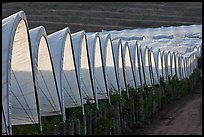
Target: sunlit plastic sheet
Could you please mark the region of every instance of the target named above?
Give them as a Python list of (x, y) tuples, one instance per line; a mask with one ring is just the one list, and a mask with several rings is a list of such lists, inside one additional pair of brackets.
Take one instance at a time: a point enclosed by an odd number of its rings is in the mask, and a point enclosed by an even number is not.
[(202, 25), (180, 25), (182, 26), (178, 26), (175, 30), (177, 30), (177, 34), (181, 34), (179, 35), (183, 36), (183, 34), (185, 38), (202, 38)]
[[(174, 39), (168, 40), (160, 39), (160, 41), (141, 41), (140, 44), (146, 45), (150, 46), (154, 48), (158, 48), (166, 50), (173, 51), (183, 54), (188, 53), (186, 52), (191, 52), (195, 46), (198, 47), (201, 47), (202, 45), (202, 41), (199, 39), (187, 39), (189, 40), (176, 38)], [(198, 48), (196, 49), (198, 52)], [(198, 54), (199, 56), (199, 53)]]
[(186, 69), (187, 61), (187, 57), (185, 56), (183, 56), (183, 70), (184, 78), (188, 77), (187, 76)]
[[(193, 49), (198, 52), (195, 54), (198, 56), (196, 57), (201, 57), (202, 51), (202, 39), (199, 39), (196, 38), (192, 39), (186, 39), (178, 44), (178, 46), (185, 46), (189, 48), (192, 47), (197, 49)], [(193, 50), (188, 50), (184, 53), (188, 52), (191, 52)]]
[(181, 79), (184, 79), (184, 58), (181, 54), (180, 56), (180, 67)]
[[(142, 41), (139, 41), (138, 44), (144, 47), (148, 47), (149, 51), (150, 50), (149, 56), (150, 72), (150, 76), (151, 74), (153, 84), (159, 84), (159, 81), (160, 77), (164, 77), (164, 81), (165, 80), (167, 79), (166, 74), (166, 69), (165, 60), (163, 56), (164, 49), (162, 52), (160, 50), (158, 54), (160, 57), (162, 62), (160, 67), (159, 65), (158, 67), (158, 64), (157, 65), (157, 67), (155, 67), (156, 65), (156, 61), (157, 59), (157, 63), (161, 62), (158, 62), (158, 57), (156, 54), (157, 54), (156, 50), (159, 50), (158, 46), (159, 46), (163, 47), (162, 46), (157, 44), (159, 42), (155, 42), (150, 40), (146, 40)], [(162, 71), (162, 76), (160, 72), (157, 71)], [(162, 68), (160, 68), (160, 70), (157, 69), (162, 66)], [(154, 46), (155, 45), (157, 46)]]
[(91, 68), (90, 59), (88, 51), (87, 40), (84, 29), (81, 31), (71, 34), (73, 45), (74, 56), (76, 64), (76, 68), (78, 76), (80, 91), (82, 95), (83, 101), (85, 104), (88, 99), (91, 103), (96, 103), (97, 107), (98, 105), (98, 101), (96, 96), (97, 96), (96, 92), (94, 92), (93, 81), (91, 77)]
[(152, 76), (152, 80), (153, 84), (157, 84), (156, 85), (160, 83), (159, 78), (158, 70), (157, 66), (158, 64), (156, 63), (156, 59), (158, 62), (158, 57), (157, 59), (158, 55), (157, 57), (153, 54), (157, 54), (155, 53), (157, 52), (153, 53), (153, 48), (151, 47), (147, 47), (149, 48), (150, 56), (150, 67)]
[(159, 27), (157, 28), (144, 28), (130, 29), (118, 30), (112, 30), (110, 31), (102, 30), (103, 33), (110, 33), (112, 39), (120, 38), (123, 40), (140, 40), (138, 41), (145, 40), (150, 40), (152, 41), (160, 39), (172, 39), (177, 38), (181, 39), (188, 38), (197, 38), (202, 39), (202, 25), (182, 25), (180, 26)]
[(104, 67), (105, 77), (107, 85), (108, 91), (112, 91), (114, 92), (119, 91), (119, 89), (116, 77), (116, 68), (113, 55), (113, 48), (110, 36), (110, 34), (105, 34), (99, 33), (100, 40), (101, 44), (102, 54), (103, 63)]
[(127, 88), (132, 87), (132, 88), (136, 88), (136, 85), (134, 76), (132, 63), (130, 54), (130, 50), (128, 44), (128, 42), (127, 41), (123, 41), (122, 39), (121, 43), (122, 41), (122, 54), (123, 64), (124, 74), (125, 74), (124, 76)]
[(88, 48), (88, 50), (90, 61), (92, 76), (92, 77), (94, 88), (94, 92), (96, 92), (98, 100), (99, 99), (108, 99), (108, 93), (106, 85), (105, 76), (103, 68), (102, 53), (100, 40), (99, 33), (97, 32), (95, 33), (86, 33)]
[(144, 46), (140, 45), (140, 50), (142, 57), (142, 62), (144, 73), (144, 75), (145, 85), (150, 86), (153, 84), (152, 78), (152, 74), (150, 73), (152, 73), (150, 69), (150, 52), (148, 46)]
[(166, 53), (165, 50), (162, 49), (161, 52), (162, 66), (162, 70), (164, 81), (168, 80), (167, 79), (167, 74), (166, 69), (167, 71), (166, 67), (166, 63), (165, 56)]
[(128, 30), (124, 30), (116, 31), (115, 30), (111, 31), (102, 30), (102, 34), (110, 34), (112, 40), (115, 40), (120, 38), (120, 39), (125, 41), (136, 40), (144, 40), (145, 38), (144, 36), (139, 34), (140, 33), (135, 33), (134, 31), (130, 30), (126, 29)]
[(49, 47), (48, 48), (47, 35), (45, 29), (43, 26), (39, 26), (39, 27), (29, 30), (31, 42), (32, 52), (32, 58), (34, 66), (34, 69), (35, 83), (38, 95), (40, 107), (40, 110), (43, 116), (57, 115), (61, 114), (60, 104), (59, 95), (57, 87), (55, 75), (54, 76), (53, 64), (51, 58)]
[(179, 79), (180, 80), (181, 80), (183, 76), (181, 66), (181, 59), (182, 55), (178, 53), (176, 53), (178, 61), (176, 64), (177, 66), (177, 75)]
[[(168, 40), (167, 42), (169, 43), (166, 43), (166, 41), (148, 42), (146, 42), (147, 44), (148, 45), (154, 48), (155, 49), (161, 49), (165, 51), (168, 51), (181, 54), (183, 55), (189, 52), (196, 51), (196, 53), (198, 53), (198, 49), (197, 47), (198, 45), (202, 45), (200, 41), (200, 40), (196, 39), (198, 40), (193, 39), (189, 40), (191, 39), (187, 40), (183, 39), (184, 40)], [(169, 70), (173, 67), (168, 65), (167, 71), (167, 75), (170, 75), (171, 74)], [(177, 43), (175, 46), (176, 41), (177, 41)], [(143, 43), (145, 43), (144, 41)], [(172, 74), (171, 76), (173, 76)], [(171, 58), (170, 59), (171, 61)], [(171, 63), (170, 64), (171, 66)]]
[(165, 61), (166, 65), (165, 63), (166, 68), (166, 72), (167, 78), (169, 78), (173, 75), (172, 74), (171, 70), (172, 72), (171, 67), (171, 63), (172, 65), (171, 58), (171, 54), (169, 50), (165, 50), (164, 53), (165, 51), (164, 58), (165, 56)]
[(174, 52), (175, 55), (175, 53), (184, 54), (190, 52), (192, 52), (194, 48), (195, 47), (190, 46), (186, 46), (182, 45), (183, 46), (177, 46), (169, 45), (167, 46), (163, 44), (156, 42), (152, 44), (148, 44), (150, 45), (155, 49), (160, 49), (164, 51), (164, 56), (165, 54), (164, 58), (165, 58), (163, 61), (165, 65), (162, 66), (164, 67), (166, 71), (162, 71), (164, 72), (165, 75), (166, 72), (166, 75), (163, 76), (166, 76), (163, 78), (167, 79), (168, 74), (169, 76), (173, 76), (172, 73), (172, 57), (171, 53)]
[(188, 79), (190, 75), (190, 57), (188, 56), (186, 56), (186, 75)]
[(29, 37), (27, 21), (25, 13), (23, 11), (19, 11), (19, 12), (8, 17), (2, 20), (2, 103), (3, 109), (5, 113), (5, 117), (6, 123), (9, 128), (9, 134), (13, 134), (12, 133), (11, 125), (34, 124), (38, 123), (38, 117), (35, 92), (34, 88), (31, 56), (30, 43), (30, 37)]
[(191, 52), (187, 53), (186, 52), (185, 56), (189, 57), (189, 63), (190, 67), (189, 70), (190, 72), (188, 73), (192, 74), (194, 69), (195, 69), (195, 64), (194, 64), (196, 57), (196, 51)]
[(115, 39), (117, 40), (113, 40), (112, 43), (113, 47), (113, 51), (114, 59), (116, 67), (116, 71), (117, 79), (119, 87), (119, 91), (121, 94), (122, 89), (123, 90), (127, 91), (127, 89), (124, 77), (123, 63), (122, 56), (122, 46), (121, 39)]
[(126, 42), (128, 42), (128, 45), (129, 47), (131, 60), (133, 65), (132, 66), (133, 70), (134, 74), (133, 72), (134, 76), (137, 89), (138, 88), (142, 87), (141, 75), (140, 72), (141, 74), (140, 68), (141, 70), (140, 66), (140, 62), (138, 61), (140, 61), (139, 57), (139, 53), (137, 40), (131, 40)]
[(170, 51), (171, 57), (171, 75), (172, 77), (176, 75), (176, 56), (174, 51)]
[(65, 112), (64, 108), (77, 107), (82, 106), (81, 92), (79, 90), (77, 75), (78, 75), (75, 68), (75, 61), (73, 56), (73, 50), (71, 36), (69, 28), (65, 28), (65, 29), (60, 30), (49, 35), (48, 36), (48, 42), (50, 50), (52, 60), (56, 77), (57, 85), (60, 98), (61, 107), (64, 120), (66, 119), (65, 116)]
[(151, 52), (153, 52), (153, 54), (155, 61), (157, 71), (158, 77), (158, 81), (160, 81), (160, 78), (163, 77), (163, 72), (162, 74), (163, 70), (162, 71), (163, 67), (162, 69), (162, 63), (161, 52), (159, 48), (158, 49), (152, 48), (151, 47)]

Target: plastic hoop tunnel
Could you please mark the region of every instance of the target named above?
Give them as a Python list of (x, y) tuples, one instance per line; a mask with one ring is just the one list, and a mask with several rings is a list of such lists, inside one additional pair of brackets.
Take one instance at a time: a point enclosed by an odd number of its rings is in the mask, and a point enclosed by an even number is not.
[(121, 39), (115, 39), (117, 40), (113, 40), (112, 43), (113, 47), (113, 51), (114, 59), (116, 67), (116, 73), (119, 89), (119, 94), (120, 92), (120, 95), (122, 90), (126, 91), (126, 85), (124, 77), (123, 63), (122, 56), (122, 46)]
[(100, 41), (101, 42), (102, 56), (104, 66), (105, 78), (106, 79), (108, 94), (110, 91), (114, 92), (119, 91), (116, 75), (116, 67), (113, 54), (113, 48), (110, 36), (110, 34), (103, 34), (99, 33)]
[(88, 47), (88, 51), (90, 59), (91, 70), (92, 74), (92, 79), (94, 87), (94, 91), (97, 95), (97, 98), (100, 99), (108, 99), (108, 94), (107, 87), (105, 79), (105, 75), (103, 67), (102, 52), (101, 47), (100, 43), (101, 45), (99, 34), (98, 32), (94, 33), (86, 33)]
[(136, 85), (134, 75), (132, 62), (130, 54), (130, 50), (128, 44), (128, 42), (127, 41), (123, 41), (122, 39), (121, 43), (122, 41), (122, 52), (123, 66), (124, 72), (125, 76), (124, 74), (125, 79), (127, 92), (127, 96), (129, 97), (128, 89), (129, 87), (136, 88)]
[(43, 26), (39, 26), (39, 27), (29, 30), (31, 41), (33, 62), (34, 66), (34, 69), (35, 83), (38, 95), (40, 107), (40, 110), (42, 114), (42, 116), (59, 115), (61, 114), (60, 102), (59, 97), (58, 90), (56, 82), (56, 79), (54, 74), (53, 65), (51, 58), (49, 47), (48, 48), (47, 35), (45, 29)]
[(5, 122), (8, 129), (8, 134), (12, 134), (12, 129), (11, 125), (32, 124), (36, 124), (39, 120), (38, 114), (39, 109), (37, 105), (38, 105), (37, 93), (34, 86), (33, 68), (31, 52), (31, 47), (27, 21), (25, 13), (21, 11), (8, 17), (2, 20), (2, 104), (5, 117)]
[(141, 75), (140, 72), (141, 74), (140, 68), (141, 70), (139, 60), (139, 56), (138, 52), (139, 52), (138, 48), (138, 44), (136, 40), (130, 40), (132, 41), (128, 41), (127, 40), (130, 51), (131, 60), (133, 65), (133, 69), (136, 86), (136, 88), (138, 88), (142, 87)]
[(75, 63), (73, 50), (72, 43), (71, 34), (69, 28), (66, 28), (51, 34), (49, 35), (48, 36), (48, 40), (51, 53), (51, 57), (53, 62), (54, 70), (56, 77), (58, 89), (60, 97), (60, 100), (63, 117), (63, 119), (64, 123), (66, 119), (65, 114), (65, 108), (76, 107), (82, 106), (82, 111), (83, 109), (83, 105), (80, 92), (79, 90), (79, 86), (77, 76), (78, 75), (75, 68)]
[(77, 77), (79, 81), (79, 83), (80, 91), (82, 95), (83, 103), (86, 103), (86, 101), (90, 101), (92, 103), (96, 103), (97, 108), (98, 106), (98, 101), (96, 92), (94, 92), (93, 82), (91, 74), (92, 73), (91, 70), (90, 59), (88, 51), (87, 38), (84, 30), (71, 34), (73, 45), (74, 56), (76, 64), (76, 68), (78, 76)]

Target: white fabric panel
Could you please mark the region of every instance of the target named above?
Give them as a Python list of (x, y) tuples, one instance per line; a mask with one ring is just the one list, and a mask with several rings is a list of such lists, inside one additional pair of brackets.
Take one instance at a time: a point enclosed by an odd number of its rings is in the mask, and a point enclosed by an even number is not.
[(171, 34), (172, 35), (160, 35), (162, 34), (158, 35), (152, 36), (153, 39), (173, 39), (175, 37)]
[[(118, 31), (108, 31), (102, 30), (103, 33), (110, 33), (114, 39), (114, 37), (120, 38), (118, 37), (122, 36), (126, 36), (128, 38), (129, 37), (133, 37), (135, 36), (140, 37), (144, 36), (146, 40), (147, 39), (152, 39), (152, 36), (160, 36), (164, 35), (168, 36), (169, 35), (171, 37), (170, 35), (174, 35), (176, 37), (184, 38), (187, 32), (191, 34), (198, 33), (199, 36), (202, 37), (202, 25), (190, 25), (186, 26), (182, 25), (184, 26), (172, 26), (168, 27), (150, 28), (132, 29), (126, 29)], [(124, 34), (128, 34), (128, 37), (126, 35)], [(167, 36), (166, 38), (168, 38)]]
[[(31, 59), (30, 43), (28, 31), (26, 15), (23, 11), (21, 11), (8, 17), (2, 20), (2, 104), (5, 114), (6, 122), (8, 126), (14, 125), (27, 124), (33, 124), (38, 123), (38, 118), (36, 102), (33, 80), (32, 64)], [(12, 130), (13, 129), (9, 128), (10, 134), (12, 134)]]
[(69, 108), (70, 107), (75, 107), (82, 106), (82, 103), (81, 94), (80, 94), (77, 80), (77, 76), (75, 66), (72, 44), (71, 43), (71, 34), (69, 33), (67, 33), (66, 38), (64, 49), (63, 62), (62, 82), (63, 86), (64, 97), (65, 103), (65, 107)]
[(185, 26), (187, 25), (183, 25), (181, 26), (177, 26), (179, 27), (175, 28), (175, 32), (177, 29), (177, 35), (179, 35), (180, 33), (180, 35), (185, 37), (185, 36), (189, 37), (190, 35), (191, 39), (193, 37), (197, 37), (202, 38), (202, 25), (191, 25)]
[(185, 78), (187, 78), (187, 58), (188, 57), (184, 56), (184, 68)]
[(176, 51), (175, 53), (175, 60), (176, 74), (177, 78), (180, 80), (179, 66), (179, 55)]
[(40, 108), (42, 115), (42, 116), (57, 115), (61, 114), (58, 91), (57, 92), (57, 87), (54, 75), (53, 74), (53, 68), (51, 60), (51, 58), (48, 47), (47, 39), (47, 35), (44, 27), (40, 26), (31, 30), (29, 30), (31, 42), (32, 50), (32, 58), (34, 66), (34, 70), (35, 82), (39, 100)]
[(150, 58), (151, 62), (150, 60), (152, 74), (152, 78), (153, 84), (159, 84), (160, 83), (159, 80), (158, 75), (158, 71), (156, 61), (157, 58), (155, 58), (153, 51), (151, 47), (149, 47), (150, 54)]
[[(194, 48), (194, 49), (198, 51), (196, 56), (201, 56), (202, 38), (202, 25), (191, 25), (185, 26), (182, 26), (160, 27), (160, 28), (130, 29), (132, 30), (127, 29), (118, 31), (114, 30), (112, 31), (108, 31), (102, 30), (102, 33), (106, 34), (109, 33), (113, 39), (119, 38), (125, 40), (134, 40), (132, 39), (138, 40), (140, 45), (145, 46), (150, 46), (155, 48), (156, 47), (161, 49), (165, 51), (167, 50), (173, 52), (177, 52), (183, 55), (188, 52), (191, 52), (193, 49), (193, 47), (197, 45), (199, 49)], [(171, 61), (173, 57), (168, 58), (167, 62), (162, 55), (163, 69), (163, 74), (166, 81), (167, 79), (167, 75), (172, 75), (172, 73), (176, 73), (177, 72), (172, 72), (171, 65)], [(195, 66), (197, 66), (197, 63), (195, 63)], [(184, 38), (187, 37), (188, 35), (188, 38)]]
[(88, 47), (89, 55), (90, 59), (90, 63), (92, 72), (92, 79), (94, 83), (94, 92), (98, 93), (97, 94), (97, 98), (100, 99), (108, 99), (108, 95), (105, 80), (105, 75), (103, 69), (102, 58), (101, 54), (102, 54), (100, 43), (100, 38), (98, 33), (94, 33), (92, 34), (86, 34)]
[(184, 58), (184, 77), (187, 78), (187, 57), (183, 56)]
[(179, 71), (178, 69), (179, 74), (179, 78), (182, 79), (183, 79), (183, 75), (181, 65), (182, 67), (181, 63), (181, 59), (182, 55), (180, 54), (178, 54), (178, 67)]
[(181, 63), (180, 67), (181, 75), (181, 79), (184, 79), (184, 61), (183, 56), (180, 55), (180, 65)]
[(202, 53), (202, 45), (199, 45), (197, 46), (198, 50), (198, 55), (196, 56), (201, 57)]
[(193, 56), (194, 53), (192, 53), (189, 57), (189, 61), (190, 67), (189, 65), (189, 70), (190, 76), (192, 74), (193, 66), (192, 68), (193, 64), (193, 58), (194, 54)]
[(114, 61), (113, 52), (112, 42), (111, 41), (110, 34), (104, 34), (104, 35), (100, 33), (99, 33), (101, 45), (102, 53), (102, 57), (104, 65), (105, 76), (107, 83), (108, 90), (113, 91), (118, 91), (119, 88), (118, 85), (116, 77), (116, 69)]
[(85, 100), (90, 100), (91, 103), (98, 103), (98, 101), (96, 97), (97, 96), (95, 92), (94, 93), (93, 85), (91, 77), (91, 73), (90, 69), (89, 58), (90, 58), (88, 52), (87, 41), (85, 33), (86, 32), (82, 30), (82, 31), (71, 34), (73, 45), (74, 54), (75, 58), (76, 65), (78, 76), (80, 88), (82, 94), (83, 102), (84, 103), (87, 101)]
[(166, 50), (161, 50), (162, 56), (161, 55), (162, 59), (162, 65), (163, 75), (165, 82), (167, 79), (167, 75), (168, 77), (167, 72), (167, 65), (166, 60), (167, 62), (166, 57), (167, 52), (164, 51)]
[(142, 51), (140, 47), (141, 47), (138, 43), (138, 61), (140, 69), (141, 80), (142, 86), (142, 88), (144, 84), (146, 84), (145, 80), (145, 76), (144, 67), (143, 68), (144, 65), (142, 59)]
[(167, 40), (166, 42), (166, 40), (154, 41), (155, 42), (147, 41), (142, 42), (140, 43), (145, 43), (150, 46), (154, 48), (158, 48), (172, 51), (178, 52), (182, 54), (187, 53), (185, 52), (190, 52), (192, 51), (194, 46), (197, 45), (201, 45), (201, 41), (197, 39), (198, 40), (193, 39), (195, 40), (190, 39), (192, 40), (188, 39), (189, 40), (174, 38), (176, 39), (171, 40)]
[(47, 36), (48, 41), (48, 45), (49, 47), (54, 68), (54, 73), (56, 77), (57, 84), (59, 95), (61, 105), (61, 109), (63, 117), (63, 118), (64, 123), (66, 119), (65, 114), (65, 107), (68, 108), (70, 107), (81, 106), (81, 96), (79, 90), (77, 76), (74, 63), (72, 49), (72, 45), (69, 28), (66, 28), (51, 34)]
[(175, 52), (171, 52), (171, 67), (172, 77), (176, 75), (176, 61)]
[(136, 87), (135, 78), (134, 80), (134, 75), (133, 71), (131, 58), (130, 56), (130, 52), (128, 44), (129, 43), (125, 41), (121, 41), (122, 43), (122, 52), (123, 64), (124, 74), (125, 74), (124, 76), (126, 81), (124, 82), (126, 82), (126, 86), (129, 87), (135, 88)]
[(164, 56), (165, 54), (165, 61), (166, 65), (165, 63), (166, 68), (166, 72), (167, 78), (172, 76), (171, 72), (172, 74), (171, 69), (171, 64), (172, 64), (171, 60), (171, 56), (170, 51), (166, 50), (163, 52), (165, 52)]
[(151, 86), (152, 84), (151, 74), (150, 69), (150, 61), (149, 60), (150, 56), (148, 55), (150, 55), (149, 50), (147, 46), (140, 46), (140, 49), (142, 54), (142, 58), (144, 73), (145, 81), (147, 86)]
[(117, 40), (112, 41), (113, 49), (114, 60), (116, 65), (116, 71), (119, 88), (120, 93), (122, 90), (126, 90), (126, 88), (124, 76), (123, 66), (122, 63), (123, 65), (122, 60), (122, 44), (120, 39), (115, 39)]
[(160, 81), (160, 77), (163, 77), (162, 68), (162, 62), (161, 53), (160, 49), (153, 49), (152, 47), (151, 51), (152, 50), (155, 61), (155, 63), (157, 71), (158, 77), (158, 81)]
[(110, 34), (112, 40), (115, 40), (121, 38), (119, 39), (127, 41), (134, 40), (143, 40), (146, 38), (142, 35), (137, 35), (140, 33), (133, 33), (135, 32), (131, 33), (129, 32), (132, 30), (128, 30), (114, 31), (108, 31), (102, 30), (102, 33), (105, 34)]
[(187, 62), (186, 66), (187, 70), (186, 69), (187, 73), (187, 78), (189, 78), (190, 74), (190, 57), (187, 57)]
[(196, 55), (196, 51), (192, 51), (194, 52), (189, 52), (184, 55), (188, 57), (189, 57), (189, 66), (190, 64), (189, 69), (189, 73), (192, 74), (194, 69), (194, 60)]
[(197, 66), (196, 62), (197, 64), (197, 59), (195, 54), (194, 53), (193, 60), (193, 69), (197, 68), (197, 67), (196, 64)]
[(127, 41), (128, 43), (129, 49), (130, 51), (130, 55), (133, 66), (132, 65), (133, 69), (136, 86), (137, 88), (142, 86), (141, 78), (140, 69), (142, 69), (138, 67), (140, 67), (138, 55), (138, 45), (136, 40), (130, 40), (132, 41)]

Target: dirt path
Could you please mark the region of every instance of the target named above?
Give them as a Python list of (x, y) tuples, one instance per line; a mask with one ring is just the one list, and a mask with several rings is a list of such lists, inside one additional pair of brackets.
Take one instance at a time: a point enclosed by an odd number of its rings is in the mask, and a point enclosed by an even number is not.
[(196, 88), (193, 92), (186, 96), (181, 99), (180, 99), (172, 104), (168, 104), (163, 107), (157, 115), (153, 117), (151, 124), (142, 128), (138, 129), (132, 128), (134, 129), (130, 129), (124, 134), (129, 135), (137, 134), (146, 135), (202, 135), (202, 79), (201, 79), (198, 84)]

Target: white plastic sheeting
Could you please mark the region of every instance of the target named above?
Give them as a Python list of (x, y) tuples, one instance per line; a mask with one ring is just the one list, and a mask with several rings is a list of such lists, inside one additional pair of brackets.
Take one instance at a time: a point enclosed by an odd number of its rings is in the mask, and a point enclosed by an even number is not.
[(171, 76), (171, 62), (172, 64), (171, 59), (171, 55), (170, 51), (166, 50), (164, 51), (165, 63), (166, 69), (166, 73), (168, 80)]
[(122, 44), (121, 39), (115, 39), (117, 40), (113, 40), (112, 43), (113, 47), (113, 51), (114, 59), (116, 67), (116, 74), (119, 88), (120, 95), (122, 90), (126, 90), (126, 85), (124, 77), (123, 63), (122, 54)]
[(175, 63), (176, 71), (176, 75), (179, 80), (181, 79), (180, 72), (180, 63), (179, 65), (180, 62), (179, 57), (179, 53), (175, 52)]
[(138, 52), (139, 52), (138, 48), (138, 44), (136, 40), (131, 40), (126, 42), (128, 42), (128, 44), (130, 53), (131, 61), (133, 65), (132, 66), (133, 70), (133, 74), (135, 81), (136, 86), (137, 88), (142, 86), (141, 76), (140, 72), (141, 74), (140, 68), (141, 70), (139, 60), (139, 56)]
[[(120, 39), (128, 42), (129, 41), (134, 40), (138, 41), (139, 45), (142, 47), (148, 46), (148, 49), (151, 49), (150, 54), (146, 62), (146, 66), (145, 67), (144, 60), (144, 55), (142, 51), (138, 53), (143, 56), (143, 60), (140, 64), (143, 71), (145, 75), (141, 73), (141, 81), (145, 81), (145, 85), (147, 82), (149, 85), (154, 84), (158, 84), (160, 76), (164, 76), (164, 80), (168, 80), (168, 76), (172, 77), (172, 76), (176, 75), (181, 78), (184, 78), (188, 76), (188, 65), (189, 59), (182, 56), (189, 52), (196, 51), (198, 58), (201, 54), (202, 44), (202, 25), (191, 25), (187, 26), (180, 26), (164, 27), (156, 28), (138, 29), (128, 30), (112, 31), (108, 31), (102, 30), (102, 34), (110, 34), (113, 41)], [(156, 50), (160, 50), (157, 53)], [(130, 53), (132, 59), (132, 52), (131, 54)], [(156, 66), (158, 67), (153, 67)], [(134, 71), (134, 66), (133, 69)]]
[(24, 11), (21, 11), (17, 13), (6, 18), (2, 20), (2, 104), (5, 115), (5, 120), (9, 133), (12, 134), (11, 124), (12, 125), (29, 124), (33, 124), (38, 123), (37, 105), (33, 80), (32, 63), (30, 39), (28, 30), (27, 21)]
[(21, 11), (13, 15), (2, 20), (2, 120), (2, 133), (12, 134), (11, 125), (32, 124), (39, 123), (41, 114), (45, 116), (62, 114), (64, 123), (66, 119), (65, 114), (65, 108), (76, 107), (82, 107), (82, 112), (84, 115), (84, 105), (88, 99), (91, 103), (95, 103), (98, 109), (98, 99), (110, 99), (110, 91), (121, 93), (122, 90), (126, 91), (128, 97), (128, 87), (139, 88), (145, 85), (150, 86), (154, 84), (159, 84), (160, 77), (164, 77), (164, 81), (168, 80), (168, 75), (171, 79), (175, 75), (180, 79), (188, 78), (198, 66), (198, 59), (202, 54), (202, 25), (175, 26), (167, 27), (151, 28), (114, 31), (105, 31), (93, 33), (91, 32), (86, 34), (84, 30), (71, 34), (69, 27), (61, 30), (47, 36), (46, 32), (43, 26), (28, 31), (28, 26), (25, 13)]
[(163, 77), (163, 69), (162, 64), (161, 51), (162, 50), (158, 49), (151, 48), (151, 52), (153, 53), (155, 64), (155, 68), (157, 69), (158, 81), (160, 81), (160, 78)]
[(84, 30), (82, 30), (82, 31), (71, 34), (73, 45), (74, 56), (76, 64), (76, 68), (78, 76), (80, 91), (82, 95), (83, 101), (85, 104), (88, 99), (91, 103), (96, 103), (97, 107), (98, 105), (97, 93), (95, 92), (94, 91), (93, 82), (91, 74), (91, 68), (90, 59), (88, 51), (87, 39)]
[(184, 55), (187, 57), (188, 57), (188, 74), (189, 72), (188, 76), (193, 73), (193, 71), (195, 67), (194, 62), (195, 62), (196, 54), (195, 52), (197, 51), (192, 51), (194, 52), (189, 52)]
[(162, 68), (162, 70), (164, 81), (168, 80), (168, 77), (167, 72), (166, 69), (167, 71), (166, 60), (165, 55), (166, 57), (165, 53), (166, 54), (165, 50), (162, 49), (161, 52)]
[(65, 122), (65, 112), (64, 108), (67, 107), (65, 108), (80, 106), (82, 105), (81, 96), (79, 90), (78, 84), (77, 73), (75, 67), (75, 61), (73, 55), (73, 49), (71, 40), (71, 36), (69, 28), (64, 29), (56, 32), (49, 35), (48, 36), (48, 40), (51, 56), (53, 62), (54, 70), (56, 77), (61, 106), (62, 109), (63, 119)]
[(171, 39), (177, 37), (181, 38), (185, 38), (185, 35), (190, 35), (195, 37), (196, 35), (198, 39), (199, 38), (202, 38), (202, 25), (183, 25), (181, 26), (173, 26), (167, 27), (149, 28), (144, 28), (130, 29), (126, 29), (118, 31), (112, 30), (114, 31), (110, 31), (102, 30), (103, 33), (109, 33), (111, 34), (111, 38), (120, 38), (121, 36), (122, 40), (124, 36), (125, 38), (123, 39), (127, 39), (135, 37), (134, 39), (140, 40), (149, 39), (160, 38), (164, 38)]
[(150, 49), (149, 51), (148, 46), (141, 46), (140, 44), (140, 50), (142, 58), (142, 65), (144, 73), (144, 75), (145, 85), (150, 86), (151, 86), (153, 82), (152, 79), (152, 73), (150, 69), (151, 69), (150, 66)]
[(44, 27), (43, 26), (39, 26), (39, 27), (29, 30), (31, 42), (32, 50), (32, 56), (34, 67), (34, 69), (35, 83), (38, 95), (40, 107), (42, 115), (43, 116), (57, 115), (61, 114), (60, 103), (56, 80), (53, 69), (53, 65), (47, 41), (47, 35)]
[(99, 32), (100, 42), (101, 42), (102, 56), (104, 68), (105, 76), (106, 81), (108, 90), (109, 90), (108, 93), (111, 91), (118, 91), (118, 85), (116, 77), (117, 77), (116, 74), (116, 69), (113, 53), (113, 49), (111, 40), (110, 35), (111, 34), (104, 34), (104, 35), (100, 33)]
[(100, 99), (108, 99), (108, 93), (106, 85), (105, 76), (103, 68), (102, 53), (100, 39), (99, 34), (97, 31), (96, 33), (90, 34), (86, 34), (88, 47), (88, 51), (90, 60), (92, 79), (94, 88), (94, 92), (97, 94), (97, 98)]
[(150, 67), (152, 76), (152, 80), (153, 84), (158, 85), (156, 84), (160, 84), (158, 70), (157, 65), (159, 64), (156, 63), (156, 59), (158, 62), (158, 57), (155, 57), (154, 53), (155, 54), (152, 48), (153, 47), (149, 47), (150, 57)]
[[(122, 41), (122, 56), (123, 62), (124, 76), (127, 89), (129, 87), (136, 88), (136, 85), (134, 75), (132, 64), (130, 53), (130, 48), (129, 50), (128, 42), (126, 41)], [(128, 95), (129, 97), (129, 94)]]
[(171, 74), (172, 78), (174, 76), (176, 76), (176, 56), (174, 51), (172, 51), (170, 52), (171, 56)]

